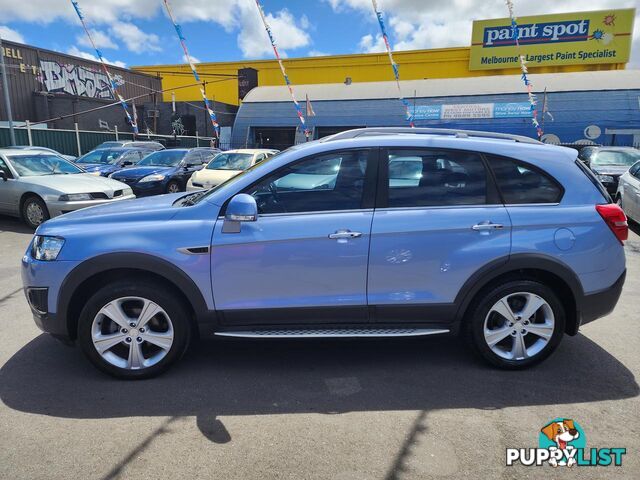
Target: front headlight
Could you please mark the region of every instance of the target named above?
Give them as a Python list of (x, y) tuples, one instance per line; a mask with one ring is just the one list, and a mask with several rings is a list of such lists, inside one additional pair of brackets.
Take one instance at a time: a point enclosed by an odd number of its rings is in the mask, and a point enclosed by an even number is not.
[(125, 188), (127, 189), (123, 189), (123, 196), (128, 196), (133, 194), (133, 190), (130, 188)]
[(612, 176), (608, 175), (602, 175), (598, 174), (597, 177), (600, 182), (605, 183), (612, 183), (614, 182), (614, 178)]
[(91, 200), (92, 198), (90, 194), (86, 193), (79, 193), (75, 194), (68, 194), (62, 195), (59, 197), (59, 201), (65, 202), (70, 201), (80, 201)]
[(45, 236), (40, 236), (36, 235), (33, 240), (31, 254), (34, 259), (44, 261), (52, 261), (56, 260), (64, 244), (64, 239), (59, 237)]
[(88, 172), (90, 175), (99, 176), (101, 175), (101, 172), (98, 170), (94, 170), (96, 171)]
[(161, 181), (165, 179), (165, 175), (161, 174), (152, 174), (142, 178), (139, 182), (140, 183), (157, 181)]

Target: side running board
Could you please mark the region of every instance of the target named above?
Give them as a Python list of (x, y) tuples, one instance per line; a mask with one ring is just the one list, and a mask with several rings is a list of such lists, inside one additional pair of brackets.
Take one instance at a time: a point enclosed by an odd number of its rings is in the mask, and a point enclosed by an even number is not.
[(449, 333), (448, 329), (403, 328), (373, 328), (319, 329), (286, 329), (252, 330), (217, 332), (214, 335), (229, 337), (256, 338), (350, 338), (375, 337), (401, 337), (422, 336)]

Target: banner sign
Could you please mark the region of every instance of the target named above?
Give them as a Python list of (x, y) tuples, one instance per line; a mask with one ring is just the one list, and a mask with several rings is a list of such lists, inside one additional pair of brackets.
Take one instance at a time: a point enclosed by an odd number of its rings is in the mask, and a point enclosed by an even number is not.
[(512, 103), (489, 103), (467, 104), (422, 105), (413, 107), (410, 110), (414, 120), (447, 120), (470, 119), (501, 118), (527, 118), (532, 116), (531, 109), (529, 102), (516, 102)]
[[(613, 9), (611, 10), (518, 17), (517, 26), (520, 51), (529, 67), (558, 65), (622, 63), (628, 62), (631, 48), (635, 9)], [(512, 30), (511, 18), (474, 21), (473, 26), (469, 69), (473, 70), (515, 68), (520, 67), (520, 60)]]

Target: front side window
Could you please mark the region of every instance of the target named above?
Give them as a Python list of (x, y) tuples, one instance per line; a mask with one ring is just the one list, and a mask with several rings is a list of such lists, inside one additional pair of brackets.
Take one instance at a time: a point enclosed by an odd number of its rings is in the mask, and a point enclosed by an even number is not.
[(490, 166), (494, 173), (498, 187), (506, 204), (559, 203), (564, 191), (552, 177), (526, 164), (508, 158), (488, 156)]
[(390, 149), (388, 153), (388, 208), (407, 207), (469, 205), (485, 204), (487, 200), (487, 173), (479, 154), (471, 152), (459, 152), (424, 149)]
[(629, 172), (630, 172), (631, 175), (637, 178), (640, 178), (640, 161), (639, 161), (631, 167)]
[(43, 154), (41, 155), (18, 155), (7, 157), (19, 175), (25, 177), (29, 176), (82, 173), (82, 170), (58, 156)]
[(339, 152), (314, 156), (288, 166), (268, 176), (246, 191), (255, 198), (260, 214), (332, 211), (357, 209), (361, 208), (363, 197), (368, 151), (355, 151)]

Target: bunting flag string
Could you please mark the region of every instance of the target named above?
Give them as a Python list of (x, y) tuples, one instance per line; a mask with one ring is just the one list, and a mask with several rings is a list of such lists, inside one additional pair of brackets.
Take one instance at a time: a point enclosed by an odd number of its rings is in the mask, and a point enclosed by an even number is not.
[[(181, 26), (176, 21), (171, 8), (167, 0), (163, 0), (167, 13), (175, 29), (183, 50), (185, 58), (188, 62), (194, 77), (197, 82), (202, 83), (192, 58), (189, 53), (186, 43), (186, 39), (183, 34)], [(207, 96), (203, 84), (200, 85), (200, 90), (204, 103), (206, 109), (209, 115), (213, 129), (215, 137), (219, 138), (219, 126), (216, 115), (212, 108), (209, 100)]]
[(372, 0), (372, 5), (378, 21), (384, 42), (389, 58), (396, 82), (399, 98), (406, 110), (406, 117), (412, 128), (414, 127), (413, 114), (412, 116), (409, 102), (403, 97), (400, 84), (400, 78), (398, 65), (396, 64), (394, 60), (390, 43), (388, 37), (382, 14), (378, 7), (377, 0)]
[(514, 39), (517, 53), (520, 61), (521, 71), (522, 71), (521, 78), (526, 88), (532, 116), (532, 123), (537, 133), (539, 139), (543, 136), (543, 131), (538, 120), (537, 99), (533, 92), (533, 85), (528, 76), (528, 69), (526, 65), (526, 61), (525, 56), (521, 54), (519, 38), (519, 32), (517, 20), (514, 11), (514, 5), (512, 0), (504, 0), (509, 12), (511, 23), (511, 37)]
[(261, 4), (259, 0), (256, 0), (256, 5), (266, 31), (268, 35), (276, 58), (293, 102), (296, 109), (297, 115), (302, 126), (305, 136), (308, 141), (311, 132), (307, 127), (302, 108), (297, 100), (291, 83), (281, 58), (271, 29), (268, 23)]
[(129, 113), (126, 102), (119, 92), (116, 84), (108, 69), (104, 58), (101, 52), (97, 47), (95, 42), (86, 24), (84, 16), (80, 8), (78, 1), (74, 0), (70, 0), (75, 10), (85, 32), (91, 44), (95, 51), (102, 66), (104, 72), (109, 82), (114, 97), (118, 99), (123, 108), (129, 123), (131, 124), (134, 135), (138, 135), (138, 128), (136, 120)]

